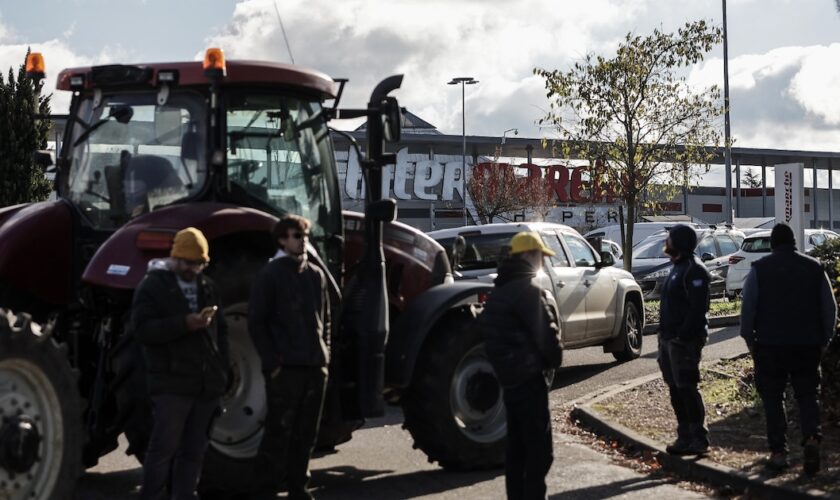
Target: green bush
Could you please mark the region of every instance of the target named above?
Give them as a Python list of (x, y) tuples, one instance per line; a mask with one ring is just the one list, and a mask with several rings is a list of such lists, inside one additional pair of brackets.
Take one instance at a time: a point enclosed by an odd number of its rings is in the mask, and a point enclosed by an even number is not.
[[(822, 400), (824, 404), (824, 408), (830, 420), (840, 419), (840, 343), (839, 336), (836, 332), (826, 351), (822, 361), (823, 380), (822, 393)], [(832, 239), (815, 248), (811, 255), (822, 262), (831, 281), (835, 299), (840, 305), (840, 239)]]

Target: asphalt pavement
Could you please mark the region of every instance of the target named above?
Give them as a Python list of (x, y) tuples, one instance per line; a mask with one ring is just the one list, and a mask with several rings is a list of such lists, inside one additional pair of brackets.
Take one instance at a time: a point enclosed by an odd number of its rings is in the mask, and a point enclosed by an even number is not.
[[(399, 408), (391, 408), (385, 417), (372, 420), (347, 443), (339, 446), (336, 453), (316, 458), (312, 461), (314, 495), (322, 499), (434, 498), (438, 499), (504, 498), (504, 476), (501, 470), (460, 473), (445, 472), (427, 461), (425, 454), (413, 448), (409, 433), (401, 428), (402, 416)], [(580, 443), (575, 437), (555, 432), (555, 460), (547, 479), (550, 498), (598, 499), (603, 498), (703, 498), (703, 496), (612, 463), (608, 457)], [(621, 364), (597, 347), (566, 352), (563, 368), (559, 370), (551, 396), (552, 408), (604, 387), (656, 372), (656, 335), (644, 337), (643, 354), (639, 359)], [(124, 455), (124, 442), (119, 449), (105, 457), (79, 481), (79, 499), (136, 499), (141, 479), (139, 466), (135, 460)], [(706, 361), (737, 355), (746, 351), (744, 344), (737, 334), (737, 326), (712, 331), (703, 356)]]

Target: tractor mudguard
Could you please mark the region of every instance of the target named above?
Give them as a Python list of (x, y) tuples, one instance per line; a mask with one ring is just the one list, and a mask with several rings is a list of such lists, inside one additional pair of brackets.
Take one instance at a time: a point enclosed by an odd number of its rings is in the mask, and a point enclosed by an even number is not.
[(411, 382), (418, 354), (435, 323), (449, 311), (456, 307), (476, 302), (478, 294), (490, 291), (494, 286), (485, 283), (470, 281), (463, 281), (455, 283), (439, 285), (429, 289), (412, 300), (407, 307), (397, 318), (392, 327), (386, 349), (385, 383), (387, 387), (406, 388)]
[[(223, 203), (206, 202), (174, 205), (154, 211), (137, 218), (115, 232), (96, 252), (82, 275), (82, 281), (88, 284), (110, 288), (131, 290), (135, 288), (146, 274), (148, 261), (168, 256), (171, 241), (167, 236), (173, 237), (177, 231), (187, 227), (195, 227), (203, 232), (212, 246), (212, 240), (231, 234), (245, 232), (264, 232), (269, 235), (277, 219), (273, 216), (257, 210)], [(164, 237), (156, 244), (138, 246), (138, 235), (154, 233)]]
[(16, 294), (25, 294), (34, 299), (57, 305), (65, 304), (70, 300), (72, 283), (73, 221), (70, 205), (62, 200), (7, 207), (0, 210), (0, 282), (4, 288)]

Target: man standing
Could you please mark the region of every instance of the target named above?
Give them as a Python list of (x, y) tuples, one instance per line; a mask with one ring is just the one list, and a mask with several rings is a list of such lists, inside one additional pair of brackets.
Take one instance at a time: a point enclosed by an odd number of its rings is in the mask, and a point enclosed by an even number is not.
[(796, 251), (794, 233), (788, 225), (776, 224), (771, 233), (771, 254), (754, 263), (744, 283), (741, 322), (741, 335), (746, 341), (754, 360), (756, 385), (765, 409), (768, 443), (771, 453), (768, 464), (771, 468), (782, 469), (787, 468), (786, 418), (784, 402), (784, 392), (789, 376), (799, 408), (804, 460), (803, 466), (805, 474), (816, 474), (820, 466), (819, 444), (821, 440), (819, 396), (821, 355), (835, 331), (837, 307), (829, 280), (819, 261)]
[(669, 389), (671, 402), (678, 423), (676, 440), (666, 448), (669, 453), (679, 455), (692, 455), (707, 453), (709, 445), (708, 431), (705, 425), (705, 409), (703, 400), (698, 388), (700, 377), (699, 366), (702, 350), (708, 338), (707, 319), (710, 296), (710, 276), (706, 267), (694, 253), (697, 243), (697, 235), (694, 229), (685, 225), (676, 225), (670, 230), (666, 243), (665, 253), (670, 256), (673, 266), (663, 288), (660, 307), (660, 324), (658, 362), (665, 382)]
[(257, 275), (250, 298), (249, 331), (262, 360), (262, 367), (265, 378), (268, 409), (263, 437), (258, 454), (256, 497), (273, 498), (281, 479), (285, 476), (290, 499), (313, 498), (306, 488), (310, 479), (309, 462), (318, 432), (328, 373), (330, 318), (327, 282), (323, 272), (305, 258), (310, 223), (306, 218), (288, 214), (276, 224), (272, 234), (280, 249), (275, 256)]
[[(208, 244), (203, 234), (195, 228), (188, 228), (176, 233), (169, 261), (152, 261), (149, 272), (135, 291), (131, 316), (131, 328), (136, 339), (142, 344), (146, 362), (148, 387), (152, 401), (154, 423), (144, 461), (141, 498), (147, 500), (169, 498), (180, 500), (197, 499), (195, 489), (200, 475), (203, 457), (209, 441), (208, 431), (212, 419), (219, 406), (219, 398), (227, 388), (229, 367), (228, 344), (224, 319), (215, 313), (220, 305), (212, 282), (200, 273), (209, 261)], [(171, 475), (171, 496), (165, 491)]]
[(562, 354), (559, 342), (559, 316), (553, 295), (539, 284), (536, 274), (542, 268), (544, 255), (553, 256), (554, 252), (545, 246), (539, 236), (532, 232), (520, 232), (511, 239), (511, 257), (500, 264), (494, 288), (478, 321), (489, 360), (504, 391), (503, 396), (507, 417), (506, 491), (509, 499), (545, 498), (546, 492), (545, 478), (553, 461), (551, 422), (548, 400), (549, 389), (543, 371), (560, 366)]

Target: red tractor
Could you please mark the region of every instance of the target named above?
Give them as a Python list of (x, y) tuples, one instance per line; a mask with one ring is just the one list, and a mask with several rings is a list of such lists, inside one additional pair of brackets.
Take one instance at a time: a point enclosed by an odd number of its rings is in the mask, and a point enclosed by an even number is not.
[[(48, 171), (54, 171), (57, 200), (0, 208), (0, 336), (0, 499), (61, 498), (70, 496), (78, 474), (117, 447), (117, 436), (126, 434), (129, 452), (142, 461), (151, 426), (141, 352), (126, 327), (133, 292), (154, 259), (167, 256), (175, 232), (191, 225), (203, 231), (210, 242), (211, 263), (206, 272), (218, 283), (230, 332), (235, 384), (223, 398), (224, 412), (215, 422), (200, 488), (208, 493), (237, 491), (260, 442), (266, 407), (259, 357), (248, 336), (246, 316), (251, 278), (274, 252), (270, 231), (277, 218), (287, 213), (301, 214), (313, 221), (310, 258), (330, 276), (335, 323), (329, 386), (318, 446), (329, 448), (348, 439), (365, 418), (383, 415), (385, 402), (403, 406), (406, 426), (421, 449), (445, 468), (491, 467), (502, 463), (506, 427), (499, 387), (476, 332), (468, 327), (487, 284), (453, 282), (444, 249), (419, 231), (395, 221), (395, 204), (380, 193), (382, 167), (395, 159), (384, 151), (385, 142), (399, 140), (400, 107), (388, 93), (400, 87), (402, 76), (388, 78), (376, 87), (365, 110), (337, 110), (344, 82), (295, 66), (267, 62), (225, 61), (220, 50), (209, 49), (204, 62), (114, 65), (66, 69), (59, 74), (57, 88), (73, 94), (64, 134), (54, 165), (48, 154), (36, 153)], [(329, 120), (333, 118), (367, 116), (368, 144), (363, 164), (369, 189), (366, 214), (342, 212)], [(43, 59), (33, 53), (26, 67), (31, 78), (44, 78)]]

